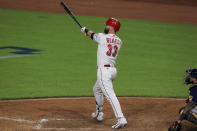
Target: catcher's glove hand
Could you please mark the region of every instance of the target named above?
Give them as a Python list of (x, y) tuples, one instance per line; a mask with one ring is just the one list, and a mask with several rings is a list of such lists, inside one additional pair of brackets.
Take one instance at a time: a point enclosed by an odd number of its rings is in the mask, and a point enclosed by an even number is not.
[(176, 121), (174, 122), (173, 123), (169, 128), (168, 131), (180, 131), (181, 129), (181, 124)]

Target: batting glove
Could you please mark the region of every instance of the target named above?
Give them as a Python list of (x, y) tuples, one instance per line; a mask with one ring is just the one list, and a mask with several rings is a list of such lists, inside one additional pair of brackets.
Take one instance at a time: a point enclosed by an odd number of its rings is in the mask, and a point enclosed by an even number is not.
[(88, 29), (86, 27), (82, 27), (84, 28), (81, 28), (81, 32), (86, 36), (87, 36)]

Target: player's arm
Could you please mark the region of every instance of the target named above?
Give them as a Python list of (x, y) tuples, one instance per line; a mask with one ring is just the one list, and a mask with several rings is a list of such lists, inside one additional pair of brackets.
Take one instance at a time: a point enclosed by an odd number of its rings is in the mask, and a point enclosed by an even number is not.
[(180, 110), (182, 111), (179, 111), (181, 115), (178, 122), (180, 122), (185, 118), (187, 113), (191, 110), (193, 109), (193, 107), (197, 104), (193, 102), (188, 102), (186, 106), (185, 107)]
[[(185, 113), (182, 113), (178, 121), (173, 122), (168, 129), (168, 131), (179, 131), (181, 128), (181, 123), (182, 121), (185, 117), (186, 116)], [(184, 110), (184, 109), (183, 108), (183, 110)]]
[(82, 28), (81, 29), (82, 33), (86, 36), (91, 38), (92, 40), (93, 38), (95, 33), (94, 32), (90, 30), (85, 27), (84, 27)]
[(169, 131), (176, 131), (180, 129), (181, 127), (181, 123), (185, 118), (187, 113), (194, 107), (195, 103), (191, 102), (188, 102), (186, 106), (180, 109), (179, 113), (181, 114), (178, 121), (173, 122), (173, 124), (169, 127)]

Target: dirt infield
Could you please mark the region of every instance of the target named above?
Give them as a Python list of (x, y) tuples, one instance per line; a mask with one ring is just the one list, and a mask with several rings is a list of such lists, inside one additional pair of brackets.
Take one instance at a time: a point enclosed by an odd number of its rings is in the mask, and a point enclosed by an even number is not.
[[(112, 130), (111, 127), (116, 121), (112, 110), (110, 105), (105, 100), (104, 109), (104, 121), (99, 123), (91, 118), (91, 114), (95, 109), (95, 105), (94, 98), (90, 97), (84, 97), (80, 98), (70, 98), (48, 99), (17, 100), (5, 101), (0, 101), (0, 131), (28, 131), (32, 130), (47, 131), (55, 130), (80, 131), (105, 131)], [(177, 112), (180, 107), (184, 105), (184, 99), (177, 99), (169, 98), (165, 99), (159, 98), (138, 98), (120, 97), (119, 99), (123, 109), (124, 114), (128, 120), (128, 126), (121, 130), (128, 131), (166, 131), (170, 123), (178, 118), (178, 114)], [(196, 131), (197, 127), (189, 122), (183, 122), (183, 131)]]
[(77, 14), (96, 16), (102, 16), (111, 17), (109, 16), (117, 17), (133, 19), (145, 20), (156, 21), (169, 22), (189, 24), (197, 24), (197, 14), (196, 16), (197, 8), (197, 1), (195, 0), (10, 0), (12, 1), (6, 0), (0, 0), (0, 8), (6, 8), (19, 9), (37, 11), (64, 13), (64, 10), (59, 6), (60, 1), (65, 1), (74, 13)]
[[(0, 101), (0, 131), (47, 131), (45, 130), (54, 131), (58, 130), (75, 131), (110, 131), (112, 125), (116, 122), (110, 105), (105, 101), (104, 111), (105, 115), (105, 118), (103, 122), (99, 123), (91, 119), (91, 114), (95, 109), (95, 103), (93, 98), (82, 97), (84, 98), (70, 98), (50, 99), (20, 100)], [(180, 23), (197, 25), (197, 0), (66, 0), (66, 2), (75, 14), (89, 15), (94, 16), (104, 16), (108, 17), (110, 16), (124, 18), (156, 21)], [(180, 99), (145, 98), (135, 98), (121, 97), (119, 99), (124, 112), (128, 121), (128, 126), (122, 130), (127, 131), (166, 131), (171, 122), (178, 119), (178, 109), (184, 105), (184, 100)], [(64, 11), (59, 4), (61, 0), (0, 0), (0, 8), (6, 8), (39, 11), (60, 13), (64, 13)], [(196, 131), (197, 127), (189, 122), (183, 122), (183, 131)]]

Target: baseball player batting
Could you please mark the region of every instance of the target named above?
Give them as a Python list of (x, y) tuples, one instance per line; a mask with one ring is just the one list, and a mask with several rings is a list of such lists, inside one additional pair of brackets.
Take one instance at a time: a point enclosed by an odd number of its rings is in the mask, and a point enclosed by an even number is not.
[(117, 74), (116, 66), (116, 60), (122, 44), (122, 42), (118, 36), (116, 34), (118, 31), (120, 27), (120, 23), (117, 19), (111, 18), (110, 17), (106, 23), (105, 21), (105, 27), (104, 34), (102, 33), (94, 33), (85, 27), (81, 28), (82, 33), (86, 36), (89, 37), (98, 44), (97, 55), (97, 80), (93, 88), (94, 95), (96, 100), (96, 112), (92, 113), (92, 118), (99, 120), (97, 121), (102, 121), (103, 119), (104, 114), (102, 110), (103, 108), (104, 100), (104, 96), (105, 96), (111, 105), (114, 112), (116, 119), (117, 117), (117, 123), (111, 127), (114, 129), (118, 129), (123, 127), (127, 125), (127, 121), (122, 112), (120, 104), (118, 100), (114, 91), (112, 82), (115, 78)]

